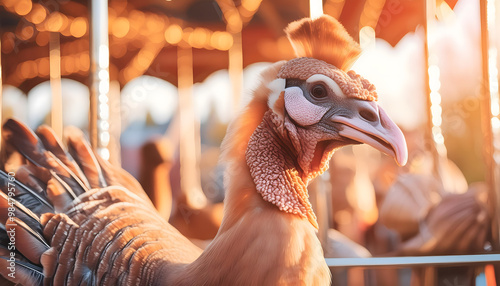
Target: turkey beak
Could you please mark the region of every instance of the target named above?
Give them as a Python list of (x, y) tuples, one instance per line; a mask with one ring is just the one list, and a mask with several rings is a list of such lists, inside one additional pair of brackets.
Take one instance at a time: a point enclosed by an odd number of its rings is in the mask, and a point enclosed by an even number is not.
[(373, 101), (365, 101), (354, 99), (350, 109), (354, 112), (351, 118), (345, 116), (333, 115), (330, 119), (332, 122), (341, 124), (339, 135), (363, 143), (365, 143), (386, 154), (394, 158), (399, 165), (403, 166), (406, 164), (408, 157), (407, 145), (403, 134), (396, 124), (391, 120), (384, 110)]

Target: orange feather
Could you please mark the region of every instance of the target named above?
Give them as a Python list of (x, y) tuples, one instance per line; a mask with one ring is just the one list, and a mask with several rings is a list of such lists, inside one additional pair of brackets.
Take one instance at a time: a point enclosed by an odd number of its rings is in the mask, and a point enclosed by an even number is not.
[(350, 36), (341, 23), (332, 17), (327, 15), (323, 15), (315, 19), (305, 18), (291, 23), (285, 30), (297, 56), (298, 57), (310, 57), (322, 60), (343, 70), (347, 71), (358, 57), (361, 52), (359, 44)]

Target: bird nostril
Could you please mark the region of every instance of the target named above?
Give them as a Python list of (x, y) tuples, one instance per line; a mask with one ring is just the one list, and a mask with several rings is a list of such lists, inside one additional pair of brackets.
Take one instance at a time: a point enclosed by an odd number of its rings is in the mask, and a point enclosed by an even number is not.
[(359, 113), (362, 118), (370, 122), (374, 122), (378, 121), (378, 116), (375, 112), (374, 110), (366, 109), (361, 109)]

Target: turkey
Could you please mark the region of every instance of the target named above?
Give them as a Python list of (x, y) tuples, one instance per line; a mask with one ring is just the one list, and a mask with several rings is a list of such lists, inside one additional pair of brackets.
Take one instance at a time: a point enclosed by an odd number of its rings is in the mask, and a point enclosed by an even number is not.
[[(1, 217), (3, 223), (0, 271), (5, 278), (24, 285), (312, 285), (329, 285), (331, 277), (316, 233), (317, 222), (308, 197), (307, 184), (328, 168), (328, 163), (335, 150), (345, 145), (365, 143), (393, 157), (401, 166), (407, 161), (407, 150), (404, 137), (399, 129), (376, 103), (377, 95), (374, 86), (353, 71), (346, 71), (361, 50), (339, 22), (326, 15), (313, 20), (306, 18), (290, 24), (286, 31), (295, 48), (298, 58), (276, 63), (262, 73), (262, 80), (245, 109), (230, 125), (223, 143), (221, 159), (226, 165), (224, 215), (221, 226), (215, 238), (203, 252), (171, 226), (158, 214), (138, 183), (123, 170), (112, 166), (94, 154), (80, 131), (75, 129), (66, 130), (66, 147), (61, 144), (48, 127), (40, 127), (36, 134), (14, 119), (4, 123), (3, 135), (7, 150), (17, 150), (26, 160), (20, 165), (5, 155), (5, 170), (2, 174)], [(9, 248), (11, 233), (15, 234), (15, 251)], [(16, 216), (8, 216), (13, 207)]]

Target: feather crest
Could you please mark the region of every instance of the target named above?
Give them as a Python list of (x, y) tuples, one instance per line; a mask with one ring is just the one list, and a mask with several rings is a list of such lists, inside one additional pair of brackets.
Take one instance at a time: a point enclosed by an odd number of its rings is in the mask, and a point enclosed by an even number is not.
[(350, 68), (361, 52), (360, 46), (348, 33), (342, 25), (337, 20), (330, 16), (326, 15), (320, 17), (315, 19), (306, 18), (290, 23), (285, 31), (293, 47), (297, 57), (309, 57), (318, 59), (326, 62), (346, 71)]

